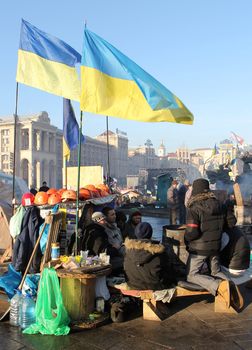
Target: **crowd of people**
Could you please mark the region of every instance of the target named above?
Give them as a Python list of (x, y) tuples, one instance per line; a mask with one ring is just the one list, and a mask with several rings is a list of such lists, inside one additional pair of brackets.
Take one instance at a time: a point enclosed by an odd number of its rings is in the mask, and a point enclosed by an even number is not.
[[(80, 248), (84, 251), (89, 251), (89, 255), (98, 255), (105, 252), (110, 256), (113, 274), (125, 276), (129, 286), (134, 289), (160, 290), (173, 287), (179, 280), (183, 279), (195, 286), (199, 286), (207, 290), (214, 296), (220, 295), (228, 307), (233, 306), (237, 311), (243, 307), (243, 299), (237, 286), (232, 280), (244, 274), (250, 265), (250, 246), (247, 238), (236, 224), (236, 220), (233, 210), (234, 201), (220, 202), (210, 188), (208, 180), (199, 178), (191, 184), (186, 180), (179, 186), (178, 180), (173, 180), (167, 192), (167, 205), (169, 213), (169, 225), (181, 225), (185, 230), (184, 239), (188, 255), (188, 260), (184, 270), (178, 269), (178, 265), (174, 263), (174, 254), (162, 244), (152, 238), (153, 230), (150, 224), (142, 221), (142, 215), (138, 208), (132, 209), (128, 219), (122, 210), (116, 210), (111, 207), (105, 207), (100, 211), (93, 212), (90, 221), (81, 227), (81, 235)], [(20, 271), (19, 254), (15, 254), (14, 264)], [(13, 253), (23, 251), (17, 243)], [(39, 191), (44, 191), (48, 189), (45, 181)]]
[[(236, 219), (233, 213), (233, 209), (229, 204), (220, 202), (209, 188), (209, 182), (205, 179), (196, 179), (191, 186), (187, 180), (178, 191), (176, 179), (172, 183), (167, 194), (170, 213), (170, 224), (175, 225), (179, 223), (184, 224), (185, 230), (184, 240), (189, 254), (184, 276), (179, 275), (173, 263), (174, 259), (164, 245), (152, 239), (152, 226), (147, 222), (142, 222), (142, 216), (140, 211), (136, 209), (132, 211), (128, 218), (122, 211), (116, 211), (109, 207), (103, 208), (101, 212), (95, 212), (92, 216), (92, 222), (83, 229), (83, 236), (81, 244), (81, 250), (88, 250), (93, 255), (98, 255), (105, 251), (110, 255), (113, 273), (124, 273), (128, 284), (132, 288), (137, 289), (160, 290), (174, 286), (180, 279), (184, 279), (191, 283), (202, 287), (207, 290), (213, 295), (220, 295), (228, 307), (233, 306), (237, 311), (243, 307), (243, 300), (238, 287), (231, 280), (231, 276), (239, 276), (249, 268), (250, 260), (250, 248), (248, 239), (236, 225)], [(183, 202), (184, 206), (178, 205)]]

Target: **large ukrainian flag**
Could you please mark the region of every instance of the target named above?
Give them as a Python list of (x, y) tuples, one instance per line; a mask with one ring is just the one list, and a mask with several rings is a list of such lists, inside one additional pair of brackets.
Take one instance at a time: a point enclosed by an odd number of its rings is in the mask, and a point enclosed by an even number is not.
[(80, 104), (81, 110), (93, 113), (140, 121), (151, 122), (171, 122), (189, 124), (193, 124), (193, 115), (176, 96), (150, 75), (135, 63), (106, 41), (85, 28), (82, 60), (81, 67), (81, 97)]
[(54, 94), (70, 99), (78, 101), (80, 100), (80, 81), (75, 67), (76, 63), (81, 61), (81, 55), (70, 46), (63, 41), (40, 30), (26, 21), (22, 19), (20, 39), (20, 46), (18, 52), (18, 60), (16, 81), (45, 91)]

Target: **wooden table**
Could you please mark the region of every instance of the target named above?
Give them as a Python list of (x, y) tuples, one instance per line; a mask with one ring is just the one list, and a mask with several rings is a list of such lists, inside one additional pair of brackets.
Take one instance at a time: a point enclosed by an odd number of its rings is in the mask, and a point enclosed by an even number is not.
[(103, 266), (93, 266), (80, 268), (72, 270), (58, 269), (57, 274), (60, 279), (60, 285), (62, 293), (64, 303), (65, 307), (68, 312), (70, 317), (73, 321), (77, 321), (87, 319), (89, 314), (93, 312), (95, 307), (95, 288), (96, 278), (108, 275), (110, 274), (112, 270), (111, 265), (105, 265)]

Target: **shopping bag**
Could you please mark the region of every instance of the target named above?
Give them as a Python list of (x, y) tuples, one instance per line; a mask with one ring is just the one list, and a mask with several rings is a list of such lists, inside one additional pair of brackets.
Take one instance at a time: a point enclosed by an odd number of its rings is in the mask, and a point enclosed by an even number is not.
[(68, 325), (70, 321), (68, 314), (64, 306), (58, 278), (56, 272), (53, 268), (44, 268), (40, 282), (35, 312), (36, 314), (36, 323), (25, 329), (22, 333), (31, 334), (35, 334), (39, 333), (49, 335), (66, 335), (69, 333), (70, 329)]
[(15, 214), (11, 217), (9, 225), (10, 234), (14, 240), (19, 234), (20, 234), (22, 221), (25, 213), (26, 211), (25, 209), (21, 204), (17, 209)]

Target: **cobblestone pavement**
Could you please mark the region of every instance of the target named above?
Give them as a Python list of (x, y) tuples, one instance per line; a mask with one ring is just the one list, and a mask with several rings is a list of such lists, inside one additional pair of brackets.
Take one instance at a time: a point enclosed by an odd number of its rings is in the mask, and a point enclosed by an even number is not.
[(67, 336), (58, 337), (54, 336), (30, 335), (24, 335), (17, 329), (11, 326), (6, 322), (0, 324), (0, 350), (7, 350), (29, 349), (48, 350), (57, 350), (61, 349), (78, 350), (96, 350), (100, 349), (119, 350), (156, 350), (169, 349), (184, 350), (188, 349), (199, 350), (215, 350), (252, 349), (252, 289), (242, 288), (246, 303), (243, 311), (236, 315), (214, 313), (213, 299), (211, 296), (182, 298), (170, 305), (170, 316), (165, 320), (161, 322), (145, 321), (140, 317), (127, 322), (117, 324), (111, 323), (96, 329), (72, 333)]

